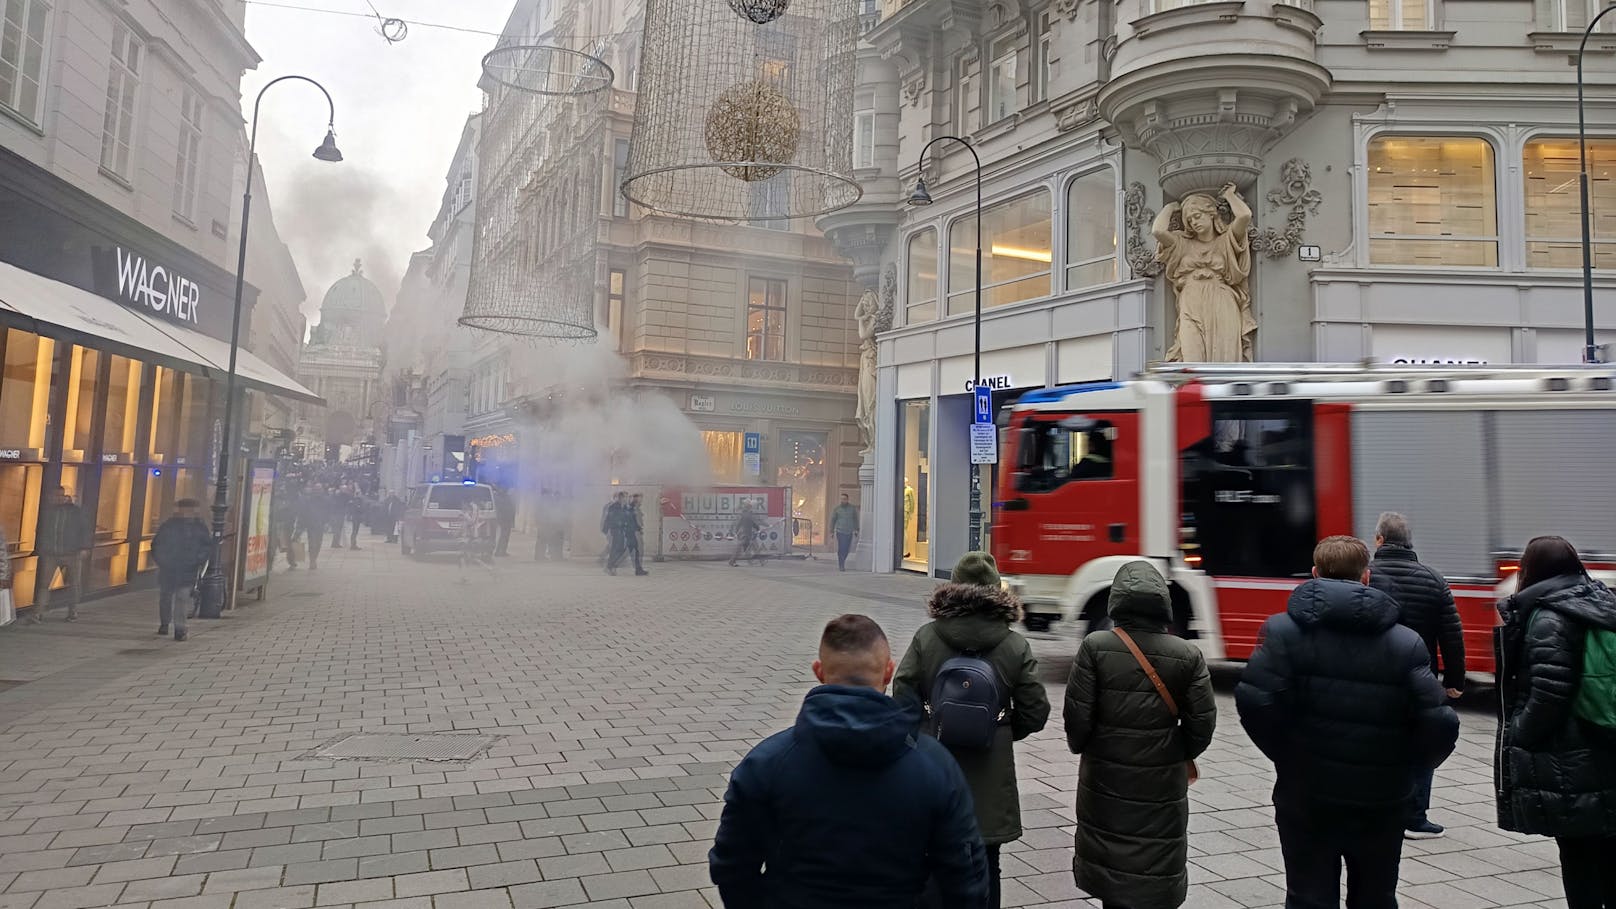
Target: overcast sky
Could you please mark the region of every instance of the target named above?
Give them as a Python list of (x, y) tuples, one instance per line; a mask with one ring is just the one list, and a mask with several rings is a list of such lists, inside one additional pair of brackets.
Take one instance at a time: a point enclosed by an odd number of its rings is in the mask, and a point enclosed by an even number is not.
[[(339, 164), (321, 163), (310, 157), (326, 132), (326, 107), (316, 88), (295, 81), (278, 85), (265, 96), (257, 144), (278, 229), (296, 259), (308, 297), (304, 309), (312, 318), (326, 290), (359, 258), (391, 304), (410, 254), (429, 245), (426, 232), (440, 204), (447, 169), (467, 116), (481, 105), (476, 84), (482, 55), (492, 48), (496, 38), (412, 25), (403, 41), (391, 45), (379, 34), (376, 20), (248, 5), (246, 35), (263, 60), (243, 81), (244, 115), (250, 117), (253, 100), (265, 82), (285, 74), (305, 75), (322, 83), (334, 97), (338, 142), (346, 160)], [(515, 0), (372, 0), (383, 15), (499, 32)], [(292, 4), (368, 13), (366, 0), (276, 0)]]

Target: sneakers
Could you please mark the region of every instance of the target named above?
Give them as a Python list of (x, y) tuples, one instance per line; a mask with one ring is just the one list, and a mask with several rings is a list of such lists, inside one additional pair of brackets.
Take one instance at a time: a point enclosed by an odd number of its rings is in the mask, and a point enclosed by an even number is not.
[(1404, 838), (1410, 840), (1420, 840), (1440, 838), (1445, 835), (1445, 828), (1428, 820), (1412, 825), (1405, 829)]
[(185, 642), (188, 636), (187, 632), (176, 630), (174, 633), (174, 642)]

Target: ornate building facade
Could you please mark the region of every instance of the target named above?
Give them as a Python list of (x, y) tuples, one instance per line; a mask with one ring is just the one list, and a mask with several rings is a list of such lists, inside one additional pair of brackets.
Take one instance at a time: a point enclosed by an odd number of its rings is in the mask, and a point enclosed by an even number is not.
[(356, 260), (352, 273), (334, 283), (323, 299), (320, 311), (321, 321), (312, 329), (299, 363), (299, 381), (326, 401), (325, 408), (301, 407), (298, 417), (296, 444), (303, 446), (309, 459), (333, 462), (355, 455), (360, 443), (376, 441), (377, 406), (381, 389), (382, 352), (378, 342), (383, 338), (388, 311), (381, 290), (364, 276), (361, 263)]
[[(1027, 390), (1054, 384), (1126, 377), (1155, 360), (1183, 357), (1293, 361), (1564, 363), (1580, 360), (1581, 325), (1574, 54), (1594, 0), (1050, 0), (885, 0), (866, 20), (855, 123), (855, 162), (867, 193), (860, 205), (819, 222), (881, 295), (873, 515), (876, 569), (937, 572), (965, 548), (976, 224), (973, 156), (956, 142), (934, 145), (924, 174), (936, 205), (905, 206), (922, 146), (939, 136), (965, 136), (982, 158), (983, 374), (1002, 405)], [(1616, 36), (1603, 30), (1591, 39), (1586, 63), (1595, 213), (1616, 205), (1616, 135), (1603, 127), (1616, 103)], [(1616, 259), (1616, 225), (1600, 216), (1593, 227), (1599, 294), (1610, 292)], [(1616, 341), (1616, 313), (1599, 312), (1599, 342)]]

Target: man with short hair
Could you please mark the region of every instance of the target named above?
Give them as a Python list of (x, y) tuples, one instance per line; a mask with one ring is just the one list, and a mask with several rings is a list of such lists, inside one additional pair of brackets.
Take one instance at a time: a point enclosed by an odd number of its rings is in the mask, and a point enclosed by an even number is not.
[(985, 906), (988, 888), (986, 859), (967, 784), (954, 758), (933, 738), (919, 734), (920, 712), (883, 694), (895, 671), (887, 638), (877, 623), (863, 615), (842, 615), (826, 624), (812, 671), (823, 684), (808, 693), (794, 726), (761, 742), (733, 769), (709, 863), (711, 877), (725, 906), (735, 909), (888, 909), (915, 905), (931, 875), (946, 907)]
[(626, 515), (625, 540), (635, 571), (636, 576), (645, 576), (650, 573), (643, 568), (644, 529), (643, 496), (639, 493), (633, 493), (629, 499)]
[(210, 557), (212, 545), (211, 532), (201, 518), (200, 503), (194, 499), (187, 498), (176, 501), (174, 514), (162, 522), (152, 541), (152, 556), (158, 567), (160, 624), (157, 635), (167, 635), (172, 620), (174, 641), (181, 642), (187, 639), (188, 605), (181, 603), (176, 606), (176, 598), (194, 588), (201, 568)]
[(1416, 769), (1435, 767), (1451, 753), (1457, 740), (1458, 720), (1431, 670), (1427, 650), (1416, 633), (1398, 624), (1398, 608), (1388, 595), (1368, 586), (1370, 576), (1368, 547), (1351, 536), (1331, 536), (1320, 542), (1314, 552), (1314, 576), (1293, 591), (1285, 612), (1267, 619), (1236, 691), (1236, 706), (1249, 737), (1275, 765), (1277, 780), (1273, 798), (1286, 875), (1286, 909), (1335, 909), (1340, 903), (1341, 866), (1346, 863), (1348, 909), (1394, 909), (1404, 827)]
[(43, 622), (52, 598), (52, 586), (58, 573), (62, 574), (68, 607), (67, 622), (77, 621), (84, 555), (91, 545), (91, 526), (81, 507), (74, 502), (66, 487), (58, 484), (42, 511), (36, 550), (38, 557), (35, 601), (31, 621), (36, 624)]
[[(1443, 685), (1450, 700), (1460, 698), (1465, 681), (1465, 658), (1461, 622), (1450, 588), (1443, 576), (1420, 561), (1412, 548), (1412, 533), (1407, 517), (1395, 512), (1384, 512), (1377, 521), (1374, 557), (1370, 564), (1371, 586), (1386, 593), (1397, 603), (1400, 623), (1419, 635), (1426, 648), (1433, 673), (1440, 671)], [(1405, 827), (1405, 839), (1427, 839), (1443, 836), (1445, 829), (1428, 818), (1434, 772), (1433, 768), (1420, 768), (1415, 775), (1415, 790)]]
[(606, 574), (614, 575), (628, 552), (628, 534), (632, 520), (626, 492), (618, 491), (602, 515), (602, 531), (607, 537), (607, 553), (605, 563)]
[(840, 571), (846, 571), (846, 562), (856, 538), (860, 531), (860, 517), (858, 507), (851, 504), (849, 495), (842, 493), (840, 503), (832, 513), (831, 522), (831, 530), (837, 541), (838, 566)]

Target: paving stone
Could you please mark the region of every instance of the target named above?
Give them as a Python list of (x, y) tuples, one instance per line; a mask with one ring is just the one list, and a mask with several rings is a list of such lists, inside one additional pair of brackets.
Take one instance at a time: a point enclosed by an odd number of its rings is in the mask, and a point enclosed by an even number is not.
[(316, 889), (314, 885), (296, 886), (257, 890), (238, 894), (235, 898), (233, 909), (306, 909), (315, 905)]
[(18, 873), (5, 889), (9, 893), (52, 890), (61, 888), (80, 887), (90, 884), (100, 866), (83, 866)]
[(94, 907), (110, 906), (116, 902), (124, 884), (108, 884), (56, 889), (41, 893), (31, 909), (90, 909)]
[[(178, 856), (175, 867), (175, 873), (203, 873), (248, 868), (253, 852), (249, 850), (237, 850), (228, 852), (204, 853)], [(278, 863), (263, 863), (272, 864), (279, 868)]]
[(94, 883), (112, 883), (122, 881), (133, 881), (167, 876), (172, 872), (177, 861), (177, 856), (162, 856), (129, 861), (108, 863), (99, 867)]
[(499, 856), (496, 848), (492, 845), (469, 846), (430, 850), (430, 859), (433, 869), (461, 867), (498, 862)]
[(440, 894), (433, 897), (435, 909), (513, 909), (509, 891), (503, 888), (489, 889)]
[(523, 885), (510, 888), (509, 892), (514, 909), (552, 909), (552, 907), (569, 906), (583, 903), (591, 898), (576, 878)]
[(75, 851), (67, 864), (71, 866), (98, 864), (139, 859), (149, 851), (152, 842), (143, 840), (129, 843), (123, 842), (98, 846), (83, 847)]
[(359, 857), (357, 874), (360, 878), (397, 876), (428, 871), (431, 865), (426, 851), (407, 853), (393, 853)]
[(603, 853), (592, 852), (538, 859), (538, 866), (545, 880), (596, 874), (605, 874), (612, 870)]
[(203, 893), (235, 892), (273, 888), (279, 886), (283, 869), (279, 866), (268, 867), (216, 872), (207, 875), (203, 888)]
[(530, 859), (475, 866), (467, 869), (470, 886), (475, 889), (502, 887), (534, 882), (544, 879), (536, 861)]
[(324, 883), (319, 885), (316, 900), (316, 905), (350, 904), (391, 899), (394, 895), (393, 882), (389, 877)]
[(395, 895), (400, 897), (430, 895), (467, 890), (469, 886), (466, 870), (462, 869), (453, 869), (404, 875), (394, 878)]
[(351, 880), (357, 877), (357, 859), (348, 858), (326, 861), (312, 862), (287, 865), (284, 870), (283, 881), (288, 886), (304, 884)]
[(640, 870), (584, 877), (580, 879), (591, 901), (598, 901), (616, 898), (624, 898), (658, 893), (659, 889), (654, 880), (647, 871)]

